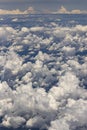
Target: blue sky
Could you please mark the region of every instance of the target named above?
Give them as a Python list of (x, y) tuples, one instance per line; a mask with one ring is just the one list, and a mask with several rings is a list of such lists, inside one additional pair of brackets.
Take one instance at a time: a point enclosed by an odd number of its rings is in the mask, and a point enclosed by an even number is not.
[(87, 0), (0, 0), (0, 9), (17, 9), (24, 10), (30, 6), (32, 6), (34, 9), (39, 11), (44, 10), (49, 10), (54, 11), (56, 10), (63, 5), (63, 6), (69, 10), (76, 9), (83, 10), (87, 10)]

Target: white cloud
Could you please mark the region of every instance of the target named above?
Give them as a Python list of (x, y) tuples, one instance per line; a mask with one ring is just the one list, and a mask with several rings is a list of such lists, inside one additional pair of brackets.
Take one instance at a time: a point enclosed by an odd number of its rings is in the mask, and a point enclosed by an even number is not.
[(45, 29), (42, 27), (31, 27), (30, 30), (32, 32), (36, 32), (43, 31)]
[(14, 22), (19, 21), (17, 20), (19, 19), (15, 18), (11, 20), (13, 21), (11, 22)]
[(28, 9), (24, 11), (24, 14), (30, 14), (31, 13), (32, 14), (36, 12), (33, 7), (29, 7)]
[(60, 6), (62, 7), (58, 10), (58, 13), (65, 13), (63, 14), (68, 13), (69, 13), (65, 7), (64, 6)]
[(60, 6), (62, 7), (56, 12), (52, 12), (54, 13), (67, 14), (80, 14), (87, 13), (87, 11), (86, 10), (82, 10), (82, 11), (78, 9), (74, 9), (70, 11), (68, 11), (64, 6)]
[(35, 116), (37, 117), (31, 118), (27, 121), (26, 125), (28, 128), (31, 127), (29, 128), (33, 127), (37, 127), (35, 128), (39, 127), (37, 128), (42, 128), (43, 125), (43, 128), (45, 124), (45, 120), (41, 117), (39, 116)]
[(20, 9), (12, 10), (8, 10), (0, 9), (0, 14), (4, 15), (7, 14), (26, 14), (35, 13), (36, 11), (32, 8), (34, 7), (30, 7), (24, 11), (18, 10)]
[[(71, 130), (86, 126), (87, 124), (87, 114), (86, 116), (87, 110), (87, 90), (83, 88), (87, 85), (87, 59), (85, 55), (83, 56), (79, 55), (86, 49), (86, 45), (87, 39), (86, 40), (87, 32), (87, 26), (78, 25), (73, 27), (61, 27), (54, 23), (55, 26), (51, 26), (47, 27), (43, 26), (27, 27), (14, 28), (6, 26), (0, 28), (1, 31), (0, 36), (1, 42), (1, 46), (2, 51), (0, 51), (0, 79), (1, 77), (0, 86), (0, 117), (2, 118), (2, 122), (0, 122), (1, 126), (17, 128), (23, 126), (29, 128), (39, 127), (40, 129), (45, 128), (52, 130), (58, 129), (63, 130)], [(11, 44), (7, 47), (7, 42), (11, 41)], [(79, 54), (75, 55), (77, 51)], [(78, 61), (80, 57), (82, 60)], [(37, 32), (41, 32), (41, 35)], [(26, 54), (27, 51), (27, 56)]]
[(6, 10), (0, 9), (0, 14), (23, 14), (25, 13), (19, 10), (20, 9), (12, 10)]
[(65, 56), (71, 56), (75, 55), (75, 48), (74, 47), (70, 47), (66, 46), (65, 48), (65, 45), (62, 49), (63, 53), (64, 51)]
[(2, 125), (6, 127), (11, 127), (15, 128), (15, 129), (19, 127), (27, 121), (22, 117), (18, 116), (13, 117), (9, 116), (5, 116), (4, 121), (3, 119)]
[[(81, 14), (85, 13), (86, 15), (87, 11), (85, 10), (74, 9), (70, 11), (69, 11), (63, 6), (61, 6), (60, 9), (56, 10), (58, 11), (53, 12), (49, 10), (43, 10), (42, 13), (49, 14), (51, 13), (54, 14), (58, 13), (63, 14)], [(39, 12), (32, 7), (30, 6), (29, 8), (23, 11), (22, 11), (18, 9), (12, 10), (8, 10), (0, 9), (0, 14), (4, 14), (2, 15), (9, 14), (30, 14), (41, 13)], [(18, 19), (14, 19), (13, 21), (14, 21)], [(1, 18), (1, 20), (2, 20), (2, 19)]]
[(72, 9), (71, 14), (79, 14), (83, 13), (83, 11), (77, 10), (73, 10)]
[(69, 126), (65, 121), (60, 119), (61, 120), (56, 120), (51, 122), (51, 127), (47, 130), (57, 130), (55, 129), (62, 130), (69, 130)]

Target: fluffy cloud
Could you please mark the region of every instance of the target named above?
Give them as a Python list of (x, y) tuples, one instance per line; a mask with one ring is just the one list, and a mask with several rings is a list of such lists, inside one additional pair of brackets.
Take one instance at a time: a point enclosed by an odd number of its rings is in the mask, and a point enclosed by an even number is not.
[(76, 9), (69, 11), (63, 6), (61, 6), (61, 7), (57, 12), (53, 12), (55, 13), (68, 14), (80, 14), (87, 13), (87, 11), (85, 10), (81, 11), (81, 10)]
[(77, 10), (73, 10), (72, 9), (71, 14), (79, 14), (83, 13), (83, 11)]
[(31, 13), (32, 14), (36, 12), (33, 7), (29, 7), (28, 9), (24, 11), (24, 14), (30, 14)]
[(64, 6), (60, 6), (62, 7), (58, 10), (58, 13), (65, 13), (63, 14), (68, 13), (69, 13), (65, 7)]
[(19, 10), (20, 9), (12, 10), (4, 10), (0, 9), (0, 14), (23, 14), (25, 13)]
[(32, 8), (34, 7), (30, 7), (26, 10), (24, 11), (18, 10), (20, 9), (12, 10), (6, 10), (0, 9), (0, 14), (26, 14), (35, 13), (36, 11)]
[[(72, 26), (71, 28), (67, 26), (63, 27), (58, 25), (53, 18), (53, 22), (51, 22), (44, 24), (44, 20), (42, 24), (37, 26), (37, 22), (35, 26), (26, 26), (26, 23), (19, 26), (17, 24), (17, 28), (11, 27), (7, 25), (0, 27), (0, 38), (1, 42), (0, 43), (0, 127), (16, 129), (16, 128), (21, 129), (21, 127), (25, 129), (29, 129), (36, 128), (44, 130), (44, 129), (53, 130), (57, 129), (62, 130), (77, 130), (75, 129), (83, 130), (87, 129), (87, 88), (86, 90), (87, 82), (87, 59), (86, 55), (87, 41), (87, 26), (79, 25)], [(16, 16), (10, 16), (10, 20), (12, 24), (18, 21), (26, 20), (26, 17), (20, 18)], [(63, 12), (65, 10), (62, 8)], [(49, 16), (48, 20), (51, 18)]]
[[(76, 9), (72, 9), (74, 10), (69, 11), (63, 6), (61, 6), (61, 8), (55, 12), (53, 12), (49, 10), (44, 10), (40, 13), (44, 13), (42, 14), (46, 13), (44, 14), (51, 14), (49, 13), (56, 14), (56, 13), (63, 14), (84, 14), (82, 13), (86, 14), (87, 12), (86, 10), (80, 11), (82, 10)], [(39, 13), (41, 12), (39, 12), (32, 7), (29, 7), (29, 8), (23, 11), (19, 10), (20, 9), (12, 10), (6, 10), (0, 9), (0, 14), (32, 14)]]

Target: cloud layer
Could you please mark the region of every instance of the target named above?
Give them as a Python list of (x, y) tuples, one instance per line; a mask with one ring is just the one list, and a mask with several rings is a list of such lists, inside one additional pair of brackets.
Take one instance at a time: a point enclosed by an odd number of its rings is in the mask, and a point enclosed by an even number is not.
[(18, 10), (20, 9), (12, 10), (6, 10), (0, 9), (0, 14), (32, 14), (36, 12), (33, 8), (34, 7), (30, 7), (26, 10), (24, 11)]
[[(42, 22), (41, 16), (36, 18), (36, 16), (33, 18), (36, 22), (36, 26), (26, 27), (22, 25), (15, 28), (10, 26), (6, 24), (6, 25), (0, 27), (0, 128), (12, 128), (16, 129), (20, 127), (30, 129), (34, 128), (38, 128), (42, 130), (46, 129), (49, 130), (78, 130), (76, 129), (83, 130), (87, 130), (87, 88), (86, 90), (87, 84), (87, 59), (86, 55), (87, 49), (86, 51), (87, 45), (87, 26), (80, 25), (76, 25), (71, 27), (66, 26), (64, 27), (58, 25), (54, 22), (58, 19), (56, 17), (54, 21), (47, 23), (49, 24), (44, 23), (44, 18)], [(10, 24), (13, 25), (19, 21), (21, 22), (25, 19), (31, 20), (32, 15), (31, 17), (24, 16), (26, 18), (10, 16)], [(37, 21), (41, 21), (43, 24), (43, 26), (37, 25)], [(47, 15), (48, 22), (50, 20), (50, 16)], [(27, 24), (29, 25), (29, 21)]]
[(85, 10), (82, 11), (78, 9), (74, 9), (70, 11), (68, 11), (64, 6), (60, 6), (62, 7), (56, 12), (53, 13), (55, 13), (68, 14), (85, 14), (86, 13), (87, 15), (87, 11)]
[[(63, 6), (61, 6), (61, 8), (54, 12), (53, 12), (49, 10), (45, 10), (41, 11), (41, 13), (43, 13), (48, 14), (46, 13), (51, 14), (49, 13), (55, 14), (59, 13), (60, 14), (87, 14), (87, 11), (85, 10), (81, 11), (81, 10), (76, 9), (69, 11)], [(31, 14), (40, 13), (40, 11), (34, 10), (34, 8), (32, 7), (30, 7), (24, 11), (18, 10), (20, 9), (12, 10), (6, 10), (0, 9), (0, 14)]]

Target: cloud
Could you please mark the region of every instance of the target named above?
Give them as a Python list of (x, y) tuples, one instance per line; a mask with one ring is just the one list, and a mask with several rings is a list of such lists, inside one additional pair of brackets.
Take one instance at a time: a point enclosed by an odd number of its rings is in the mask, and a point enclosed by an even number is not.
[(29, 7), (28, 9), (24, 11), (24, 14), (30, 14), (31, 13), (32, 14), (36, 12), (33, 7)]
[(3, 121), (2, 124), (3, 126), (8, 127), (12, 127), (16, 129), (17, 128), (24, 124), (26, 121), (23, 117), (17, 116), (14, 117), (16, 118), (12, 117), (5, 116)]
[(34, 7), (30, 7), (26, 10), (24, 11), (18, 10), (20, 9), (12, 10), (6, 10), (0, 9), (0, 14), (4, 15), (7, 14), (30, 14), (31, 13), (32, 14), (36, 12), (33, 8)]
[[(45, 14), (43, 13), (47, 14), (51, 14), (49, 13), (56, 14), (56, 13), (63, 14), (81, 14), (85, 13), (86, 15), (87, 11), (85, 10), (81, 10), (83, 11), (76, 9), (72, 9), (74, 10), (69, 11), (63, 6), (61, 6), (60, 9), (54, 12), (53, 12), (49, 10), (43, 10), (41, 13)], [(19, 10), (20, 9), (10, 10), (6, 10), (0, 9), (0, 14), (4, 15), (7, 14), (31, 14), (40, 13), (40, 12), (36, 10), (32, 7), (29, 7), (29, 8), (23, 11)], [(13, 20), (16, 21), (16, 19)]]
[(69, 13), (65, 7), (64, 6), (60, 6), (62, 7), (58, 10), (58, 13)]
[(61, 6), (59, 10), (56, 12), (52, 12), (55, 13), (68, 14), (80, 14), (87, 13), (87, 11), (85, 10), (81, 10), (83, 11), (76, 9), (69, 11), (63, 6)]
[(0, 9), (0, 14), (23, 14), (25, 13), (19, 10), (20, 9), (12, 10), (4, 10)]
[[(68, 25), (64, 27), (60, 26), (54, 21), (57, 21), (53, 19), (53, 24), (52, 21), (45, 25), (43, 18), (43, 22), (41, 26), (37, 21), (36, 26), (28, 27), (21, 25), (16, 28), (7, 25), (0, 27), (0, 60), (0, 120), (0, 126), (7, 128), (12, 128), (16, 129), (17, 128), (21, 129), (21, 127), (25, 129), (35, 128), (53, 130), (57, 129), (62, 130), (73, 130), (77, 129), (81, 130), (82, 129), (87, 130), (87, 91), (85, 88), (87, 85), (87, 58), (84, 52), (87, 46), (87, 26), (79, 25), (68, 27)], [(11, 19), (17, 17), (17, 21), (18, 21), (27, 20), (24, 16), (20, 18), (16, 16), (10, 16)], [(62, 12), (66, 11), (62, 6)], [(16, 21), (11, 20), (12, 23)], [(50, 20), (50, 17), (46, 19)]]
[(72, 9), (71, 14), (79, 14), (83, 13), (83, 11), (77, 10), (73, 10)]

